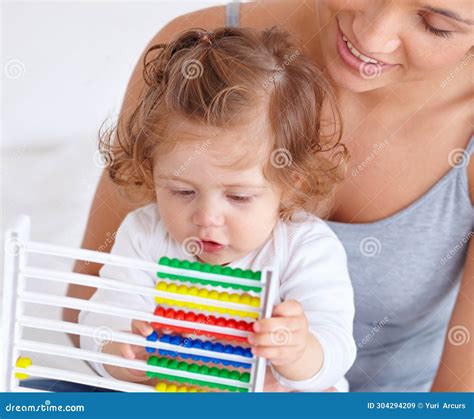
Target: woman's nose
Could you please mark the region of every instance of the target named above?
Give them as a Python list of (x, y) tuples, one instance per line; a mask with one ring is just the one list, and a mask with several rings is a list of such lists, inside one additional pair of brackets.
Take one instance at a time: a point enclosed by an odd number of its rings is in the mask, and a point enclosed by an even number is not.
[(378, 7), (371, 8), (370, 15), (363, 13), (357, 14), (353, 22), (353, 30), (355, 37), (356, 46), (360, 48), (362, 53), (369, 55), (386, 54), (390, 54), (397, 50), (401, 43), (400, 36), (404, 26), (403, 17), (399, 11), (394, 6), (382, 4)]

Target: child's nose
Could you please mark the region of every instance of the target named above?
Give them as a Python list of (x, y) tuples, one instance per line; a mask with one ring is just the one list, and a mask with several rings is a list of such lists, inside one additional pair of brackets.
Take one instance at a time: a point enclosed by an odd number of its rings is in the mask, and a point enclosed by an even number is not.
[(192, 221), (196, 225), (202, 227), (214, 227), (223, 226), (225, 218), (222, 211), (218, 206), (210, 203), (200, 205), (194, 212)]

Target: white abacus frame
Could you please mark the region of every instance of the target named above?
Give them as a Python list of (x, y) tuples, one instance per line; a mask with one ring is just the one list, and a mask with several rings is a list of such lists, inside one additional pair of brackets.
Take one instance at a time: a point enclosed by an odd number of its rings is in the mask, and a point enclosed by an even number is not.
[[(189, 271), (160, 265), (156, 263), (123, 257), (101, 252), (53, 245), (30, 240), (30, 218), (22, 214), (14, 227), (6, 231), (5, 242), (3, 312), (2, 339), (2, 374), (0, 384), (0, 391), (35, 392), (43, 391), (20, 386), (16, 372), (39, 378), (56, 379), (126, 392), (154, 392), (155, 388), (142, 384), (132, 383), (55, 368), (33, 364), (25, 368), (16, 367), (16, 363), (22, 351), (65, 357), (160, 373), (171, 373), (169, 369), (150, 365), (140, 360), (130, 360), (114, 355), (89, 351), (73, 347), (24, 339), (22, 335), (25, 327), (94, 337), (97, 333), (97, 328), (69, 322), (24, 315), (24, 304), (31, 303), (83, 310), (136, 319), (223, 333), (236, 336), (247, 336), (249, 332), (224, 327), (165, 318), (147, 312), (106, 305), (70, 297), (49, 295), (45, 293), (32, 292), (25, 290), (25, 278), (33, 278), (151, 296), (170, 297), (168, 292), (130, 284), (111, 279), (76, 273), (41, 268), (28, 265), (28, 253), (62, 257), (102, 264), (107, 264), (153, 272), (160, 272), (178, 275), (189, 275)], [(247, 358), (242, 356), (212, 352), (212, 357), (251, 364), (250, 380), (248, 384), (229, 379), (175, 370), (171, 371), (173, 375), (246, 388), (251, 392), (262, 392), (267, 360), (260, 357)], [(264, 268), (258, 286), (262, 288), (259, 308), (245, 306), (246, 311), (259, 312), (259, 318), (270, 317), (276, 293), (277, 277), (272, 268)], [(144, 337), (129, 333), (108, 329), (107, 340), (176, 351), (176, 346), (160, 342), (150, 342)], [(255, 280), (228, 277), (193, 271), (193, 277), (250, 286), (256, 286)], [(210, 301), (199, 297), (172, 293), (172, 299), (208, 305)], [(241, 304), (213, 300), (211, 305), (232, 309), (243, 310)], [(208, 351), (180, 346), (179, 352), (205, 356), (210, 356)]]

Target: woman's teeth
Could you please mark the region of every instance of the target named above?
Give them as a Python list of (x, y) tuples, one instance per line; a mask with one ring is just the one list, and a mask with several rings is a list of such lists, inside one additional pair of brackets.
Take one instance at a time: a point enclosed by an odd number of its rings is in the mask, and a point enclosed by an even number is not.
[(379, 64), (383, 64), (383, 63), (366, 56), (360, 53), (347, 39), (344, 35), (342, 37), (344, 42), (345, 42), (349, 50), (354, 56), (363, 61), (368, 63)]

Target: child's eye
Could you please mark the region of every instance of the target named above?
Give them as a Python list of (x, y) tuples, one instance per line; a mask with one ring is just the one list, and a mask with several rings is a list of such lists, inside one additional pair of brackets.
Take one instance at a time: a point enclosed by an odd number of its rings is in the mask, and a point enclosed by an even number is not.
[(227, 198), (236, 203), (247, 203), (251, 201), (252, 199), (252, 197), (251, 196), (233, 195), (228, 195)]
[(192, 190), (170, 190), (170, 192), (174, 195), (185, 197), (189, 197), (193, 195), (194, 193), (194, 191)]

